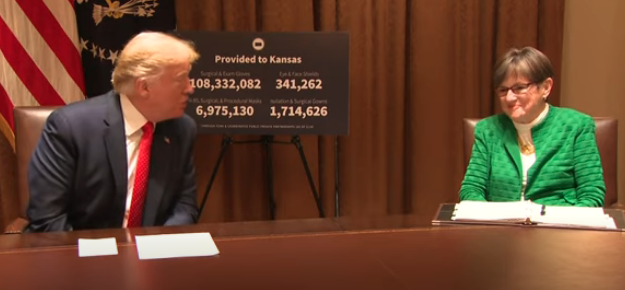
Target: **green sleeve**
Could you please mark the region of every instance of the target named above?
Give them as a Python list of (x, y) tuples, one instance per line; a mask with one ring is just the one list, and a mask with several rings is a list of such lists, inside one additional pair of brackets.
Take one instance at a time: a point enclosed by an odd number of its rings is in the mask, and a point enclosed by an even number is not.
[(576, 187), (577, 201), (576, 206), (594, 207), (598, 207), (602, 206), (604, 202), (606, 189), (603, 177), (603, 172), (600, 157), (596, 143), (595, 134), (595, 124), (593, 119), (589, 117), (585, 120), (584, 124), (576, 137), (574, 145), (574, 171), (576, 183)]
[(486, 201), (487, 186), (490, 170), (490, 153), (486, 145), (485, 134), (480, 123), (478, 123), (475, 130), (475, 139), (469, 164), (462, 182), (459, 194), (461, 200), (467, 200)]

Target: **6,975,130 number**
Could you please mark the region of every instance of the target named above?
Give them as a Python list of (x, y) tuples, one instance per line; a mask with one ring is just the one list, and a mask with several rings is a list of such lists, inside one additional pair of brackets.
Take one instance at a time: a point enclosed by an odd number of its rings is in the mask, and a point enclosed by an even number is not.
[(196, 114), (204, 118), (211, 116), (224, 116), (230, 118), (234, 117), (238, 117), (253, 116), (254, 114), (254, 107), (250, 106), (231, 106), (233, 107), (226, 106), (214, 105), (204, 106), (200, 105), (196, 107)]

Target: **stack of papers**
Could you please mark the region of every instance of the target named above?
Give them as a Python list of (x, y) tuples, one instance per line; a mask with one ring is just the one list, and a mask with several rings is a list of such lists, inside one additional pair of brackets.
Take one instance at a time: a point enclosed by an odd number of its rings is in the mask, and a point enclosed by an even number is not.
[(462, 201), (456, 205), (452, 219), (456, 221), (485, 221), (507, 223), (529, 223), (546, 226), (585, 227), (603, 229), (617, 229), (614, 221), (610, 216), (605, 214), (602, 208), (576, 207), (552, 206), (545, 206), (534, 203), (530, 201), (505, 202)]
[(540, 225), (555, 225), (568, 226), (585, 227), (607, 229), (617, 229), (615, 222), (610, 216), (604, 213), (603, 208), (577, 207), (555, 206), (547, 206), (544, 215), (532, 217), (532, 221), (537, 223)]

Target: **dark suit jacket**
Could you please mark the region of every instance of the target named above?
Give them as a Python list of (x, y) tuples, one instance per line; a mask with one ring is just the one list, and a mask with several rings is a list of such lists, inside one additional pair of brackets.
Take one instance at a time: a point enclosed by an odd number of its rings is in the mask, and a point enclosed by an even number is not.
[[(104, 95), (65, 106), (54, 111), (48, 118), (39, 141), (30, 161), (28, 177), (29, 181), (30, 199), (27, 211), (30, 222), (28, 231), (65, 231), (82, 229), (117, 228), (122, 226), (126, 204), (127, 190), (127, 163), (125, 130), (119, 95), (110, 91)], [(197, 219), (196, 184), (192, 153), (196, 132), (195, 123), (189, 116), (157, 123), (153, 137), (147, 193), (142, 226), (178, 225), (194, 223)]]

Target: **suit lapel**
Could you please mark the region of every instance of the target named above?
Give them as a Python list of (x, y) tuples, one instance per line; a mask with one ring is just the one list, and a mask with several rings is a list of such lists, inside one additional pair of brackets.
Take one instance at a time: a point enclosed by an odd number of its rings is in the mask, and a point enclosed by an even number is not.
[(155, 226), (158, 210), (160, 206), (167, 183), (170, 178), (168, 178), (172, 164), (171, 163), (173, 157), (171, 153), (176, 151), (171, 148), (177, 145), (174, 139), (168, 135), (168, 125), (166, 122), (157, 124), (152, 143), (148, 184), (148, 192), (144, 209), (143, 226)]
[(513, 162), (515, 166), (520, 177), (522, 178), (522, 163), (520, 153), (520, 149), (518, 143), (517, 132), (514, 126), (511, 121), (505, 125), (511, 126), (504, 130), (506, 133), (503, 140), (505, 148)]
[(114, 222), (115, 226), (122, 227), (125, 208), (125, 203), (127, 192), (127, 165), (125, 129), (124, 125), (119, 96), (111, 92), (109, 95), (110, 99), (108, 107), (108, 112), (104, 122), (108, 126), (104, 138), (106, 151), (113, 176), (115, 184), (115, 195), (113, 209), (111, 212), (111, 218)]

